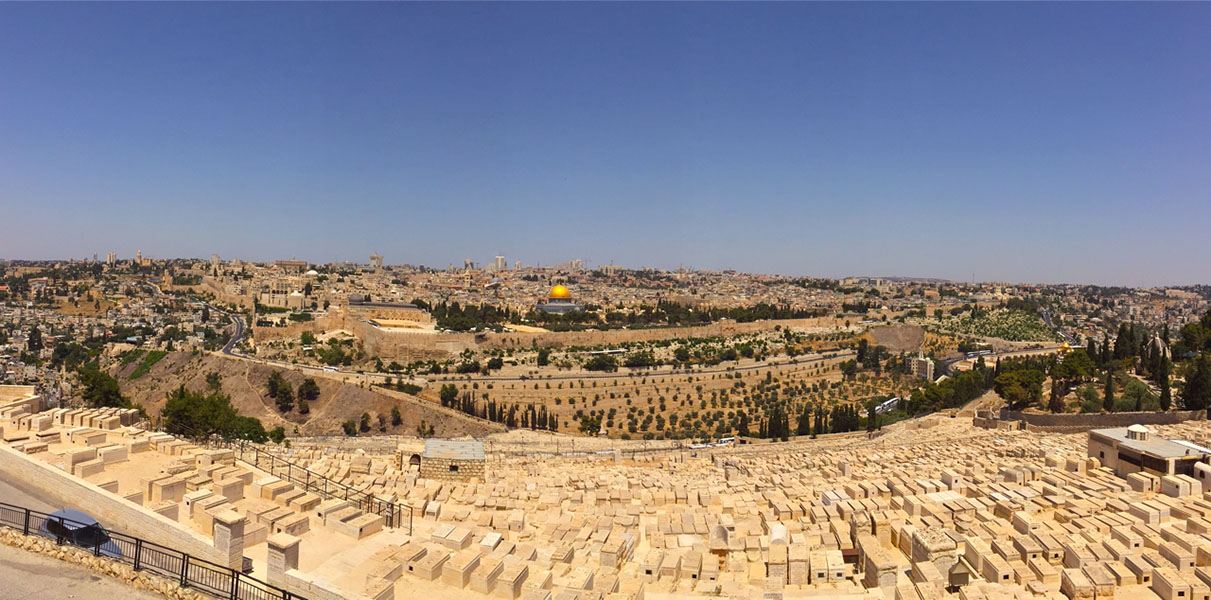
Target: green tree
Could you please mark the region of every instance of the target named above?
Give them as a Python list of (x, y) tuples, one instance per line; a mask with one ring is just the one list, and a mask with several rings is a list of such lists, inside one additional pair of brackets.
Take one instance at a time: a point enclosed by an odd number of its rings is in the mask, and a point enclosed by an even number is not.
[(271, 430), (267, 433), (269, 440), (277, 444), (281, 444), (286, 436), (284, 428), (282, 426), (278, 426)]
[(810, 435), (811, 431), (811, 410), (810, 405), (806, 405), (800, 414), (797, 422), (796, 435)]
[(398, 426), (402, 424), (402, 416), (400, 411), (398, 407), (392, 407), (391, 414), (391, 424), (394, 426)]
[(364, 412), (361, 416), (360, 421), (360, 432), (368, 432), (370, 429), (370, 416), (368, 412)]
[(217, 372), (210, 372), (206, 374), (206, 380), (208, 388), (214, 391), (217, 391), (221, 389), (221, 375)]
[(313, 346), (316, 342), (316, 337), (312, 332), (308, 331), (304, 331), (301, 335), (301, 341), (302, 345), (307, 346)]
[(1170, 409), (1172, 404), (1170, 374), (1170, 363), (1167, 359), (1162, 357), (1160, 364), (1160, 369), (1156, 379), (1160, 390), (1160, 396), (1159, 401), (1161, 410), (1166, 411)]
[(857, 361), (850, 359), (852, 360), (847, 360), (840, 363), (840, 369), (845, 379), (852, 379), (855, 377), (857, 370)]
[(442, 405), (444, 406), (453, 407), (458, 395), (458, 390), (456, 385), (452, 384), (443, 384), (439, 390), (439, 397)]
[(1160, 407), (1157, 397), (1145, 383), (1133, 377), (1127, 377), (1123, 386), (1121, 399), (1116, 402), (1116, 410), (1154, 411)]
[(601, 371), (612, 372), (617, 371), (618, 367), (616, 359), (609, 355), (600, 354), (592, 357), (584, 363), (584, 369), (591, 371)]
[(1104, 385), (1103, 402), (1103, 407), (1105, 411), (1110, 412), (1114, 411), (1114, 371), (1112, 370), (1107, 372)]
[(358, 426), (356, 422), (352, 420), (348, 420), (343, 422), (342, 422), (341, 426), (346, 436), (356, 436), (358, 432)]
[(550, 349), (543, 348), (538, 351), (537, 358), (537, 366), (545, 366), (549, 364)]
[(1063, 397), (1061, 394), (1061, 387), (1058, 381), (1053, 381), (1049, 397), (1048, 410), (1053, 413), (1058, 413), (1063, 412), (1064, 408)]
[(82, 389), (82, 397), (87, 406), (92, 408), (109, 407), (125, 407), (129, 405), (121, 394), (117, 380), (102, 371), (82, 366), (78, 371)]
[(678, 346), (674, 351), (674, 358), (679, 362), (684, 363), (690, 361), (690, 355), (689, 351), (686, 347), (682, 346)]
[(1211, 406), (1211, 355), (1203, 351), (1188, 368), (1186, 378), (1181, 397), (1184, 408), (1188, 410), (1204, 410)]
[(272, 371), (267, 380), (267, 393), (270, 398), (277, 398), (279, 390), (282, 386), (287, 385), (279, 371)]
[(1026, 406), (1040, 401), (1042, 393), (1042, 383), (1045, 378), (1042, 372), (1035, 369), (1026, 368), (1020, 369), (1006, 370), (995, 378), (994, 386), (998, 394), (1005, 399), (1011, 410), (1020, 410)]
[(306, 378), (299, 386), (297, 393), (299, 400), (314, 401), (320, 396), (320, 390), (318, 385), (313, 378)]
[(294, 408), (294, 393), (291, 386), (288, 382), (283, 381), (278, 387), (275, 399), (275, 403), (279, 411), (284, 412), (288, 412)]
[(166, 394), (166, 402), (160, 414), (165, 430), (169, 433), (191, 437), (205, 436), (217, 434), (226, 438), (246, 439), (258, 443), (264, 443), (269, 437), (257, 418), (240, 416), (226, 395), (216, 392), (205, 394), (190, 392), (183, 385)]
[(43, 348), (43, 344), (41, 332), (38, 326), (34, 325), (29, 332), (27, 340), (27, 350), (32, 353), (39, 353)]
[(207, 323), (210, 319), (210, 314), (209, 307), (203, 306), (201, 313), (200, 319), (202, 323)]

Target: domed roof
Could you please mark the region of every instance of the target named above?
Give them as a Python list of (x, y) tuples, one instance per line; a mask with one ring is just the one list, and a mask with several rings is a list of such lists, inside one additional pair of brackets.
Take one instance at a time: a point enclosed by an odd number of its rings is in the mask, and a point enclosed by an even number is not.
[(571, 292), (564, 285), (556, 285), (551, 290), (549, 294), (549, 298), (554, 299), (567, 299), (571, 298)]

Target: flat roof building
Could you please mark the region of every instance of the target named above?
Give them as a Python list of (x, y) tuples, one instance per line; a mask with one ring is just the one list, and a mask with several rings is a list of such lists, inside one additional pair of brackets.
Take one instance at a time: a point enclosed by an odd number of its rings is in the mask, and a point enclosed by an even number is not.
[(1159, 476), (1181, 474), (1193, 476), (1196, 463), (1204, 459), (1211, 451), (1191, 443), (1154, 437), (1148, 428), (1137, 424), (1130, 427), (1090, 430), (1088, 440), (1088, 456), (1098, 459), (1102, 465), (1111, 468), (1120, 478), (1142, 470)]

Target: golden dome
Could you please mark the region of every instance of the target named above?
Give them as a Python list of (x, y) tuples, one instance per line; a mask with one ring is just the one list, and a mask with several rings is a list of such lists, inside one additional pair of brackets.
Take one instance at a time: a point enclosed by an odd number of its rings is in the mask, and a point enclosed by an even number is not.
[(554, 299), (571, 299), (571, 292), (564, 285), (556, 285), (551, 290), (549, 294), (549, 298)]

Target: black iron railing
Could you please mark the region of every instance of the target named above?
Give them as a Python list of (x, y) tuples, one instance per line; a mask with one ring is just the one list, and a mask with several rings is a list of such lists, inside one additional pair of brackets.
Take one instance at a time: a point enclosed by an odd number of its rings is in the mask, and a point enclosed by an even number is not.
[(239, 571), (195, 557), (183, 552), (128, 535), (103, 530), (60, 517), (5, 503), (0, 503), (0, 524), (20, 531), (25, 535), (41, 536), (54, 540), (59, 544), (70, 544), (90, 551), (95, 555), (131, 565), (135, 571), (145, 571), (159, 575), (178, 583), (183, 587), (195, 589), (217, 598), (228, 600), (307, 600), (302, 597), (244, 574)]
[(386, 500), (313, 472), (301, 466), (263, 450), (251, 443), (241, 440), (224, 441), (223, 446), (233, 450), (237, 459), (300, 487), (305, 491), (313, 492), (327, 499), (342, 499), (350, 502), (360, 510), (382, 516), (387, 527), (406, 528), (408, 533), (412, 534), (413, 510), (410, 505)]
[[(325, 499), (339, 499), (348, 501), (362, 511), (382, 516), (386, 527), (406, 528), (409, 535), (413, 532), (413, 509), (409, 504), (385, 500), (314, 472), (262, 449), (257, 445), (242, 439), (228, 439), (218, 435), (210, 435), (177, 425), (174, 435), (183, 435), (197, 444), (213, 448), (232, 449), (236, 459), (301, 487), (306, 491), (315, 493)], [(151, 430), (155, 428), (149, 423), (144, 428)]]

